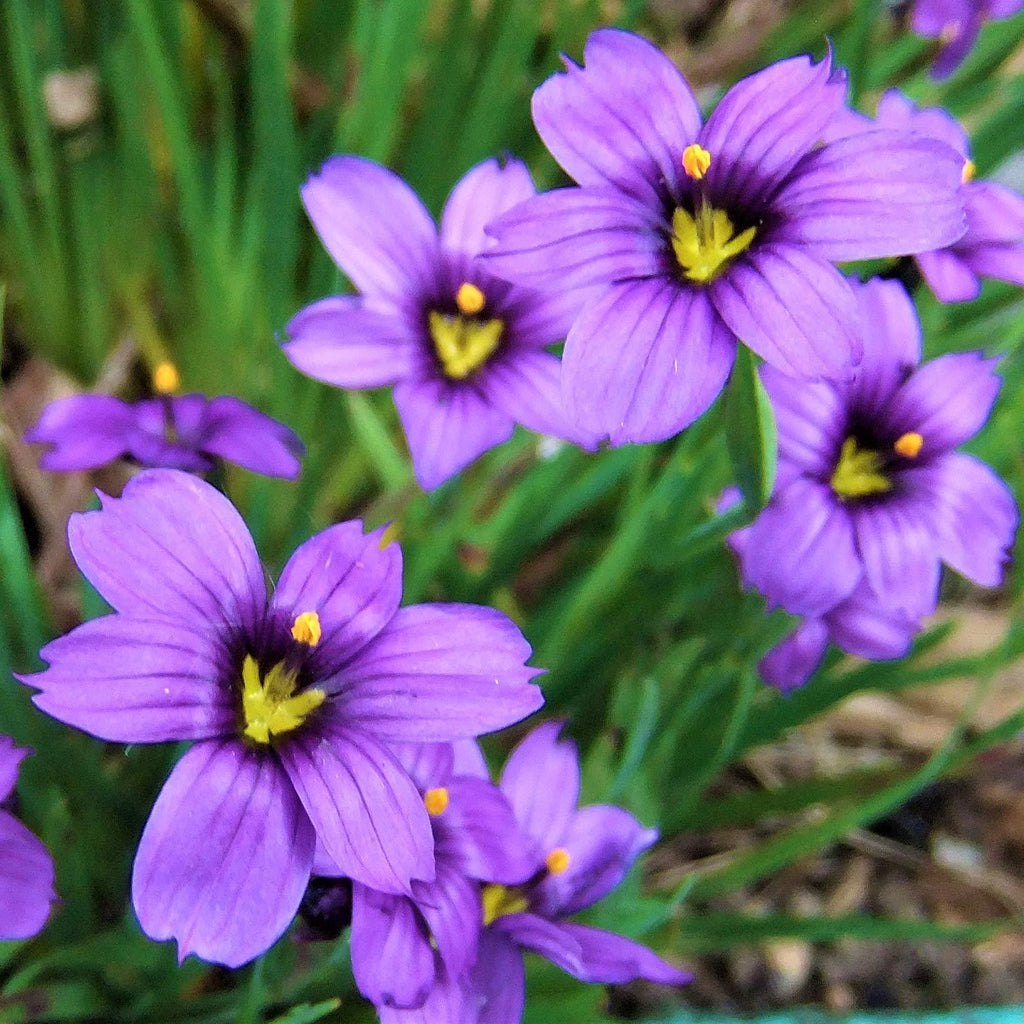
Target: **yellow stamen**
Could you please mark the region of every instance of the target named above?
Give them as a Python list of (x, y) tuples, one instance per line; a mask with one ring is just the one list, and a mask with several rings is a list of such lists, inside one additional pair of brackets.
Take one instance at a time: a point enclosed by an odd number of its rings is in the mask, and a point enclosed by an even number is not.
[(450, 317), (432, 310), (428, 318), (430, 334), (444, 374), (451, 379), (462, 380), (484, 365), (499, 346), (504, 326), (503, 321), (496, 319), (480, 322), (465, 319), (460, 316)]
[(378, 542), (378, 546), (379, 550), (384, 550), (393, 543), (399, 540), (401, 533), (400, 527), (397, 523), (393, 522), (386, 526)]
[(847, 437), (842, 446), (840, 456), (831, 480), (831, 488), (842, 499), (864, 497), (889, 491), (893, 485), (882, 472), (884, 458), (877, 452), (868, 449), (860, 450), (854, 437)]
[(322, 635), (322, 629), (318, 614), (314, 611), (307, 611), (299, 614), (295, 619), (291, 628), (291, 635), (299, 643), (314, 647), (319, 643)]
[(152, 382), (154, 390), (161, 395), (171, 395), (180, 388), (180, 376), (174, 364), (169, 361), (162, 361), (155, 368), (152, 375)]
[(496, 884), (484, 885), (481, 896), (483, 907), (483, 923), (485, 927), (500, 917), (520, 913), (528, 909), (529, 904), (527, 899), (515, 889)]
[(691, 144), (684, 149), (682, 156), (682, 163), (684, 171), (691, 179), (699, 181), (705, 176), (711, 164), (711, 154), (698, 144)]
[(913, 459), (917, 457), (923, 446), (924, 440), (922, 434), (915, 432), (907, 432), (900, 436), (895, 442), (893, 446), (895, 451), (900, 455), (906, 458)]
[(443, 787), (427, 789), (424, 795), (424, 804), (429, 814), (436, 817), (442, 814), (447, 808), (449, 801), (449, 795), (447, 789)]
[(975, 162), (971, 159), (966, 159), (962, 168), (961, 179), (963, 184), (969, 183), (975, 176), (977, 168)]
[(327, 695), (321, 690), (311, 689), (295, 694), (297, 672), (284, 666), (284, 662), (276, 664), (261, 680), (259, 666), (252, 656), (246, 655), (242, 668), (244, 728), (243, 733), (251, 739), (264, 744), (270, 743), (271, 736), (294, 730), (302, 724), (307, 715), (322, 704)]
[(483, 291), (478, 286), (465, 281), (457, 290), (455, 298), (457, 308), (464, 316), (471, 316), (481, 312), (486, 304), (486, 299)]
[(748, 248), (756, 235), (756, 227), (750, 227), (736, 236), (734, 226), (726, 213), (701, 204), (698, 221), (684, 208), (678, 206), (673, 215), (671, 244), (677, 260), (686, 278), (701, 283), (706, 283), (716, 276), (725, 264)]
[(570, 855), (566, 849), (559, 847), (555, 847), (546, 857), (545, 862), (549, 873), (553, 875), (560, 875), (568, 869), (570, 862)]

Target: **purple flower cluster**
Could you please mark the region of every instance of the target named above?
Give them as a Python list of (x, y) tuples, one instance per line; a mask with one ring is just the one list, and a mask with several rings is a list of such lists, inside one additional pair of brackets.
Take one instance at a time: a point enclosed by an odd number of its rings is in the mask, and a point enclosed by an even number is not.
[(394, 173), (369, 160), (337, 155), (303, 186), (302, 195), (308, 214), (330, 255), (361, 292), (358, 296), (332, 296), (303, 309), (287, 325), (286, 355), (299, 370), (314, 378), (348, 389), (394, 385), (394, 399), (407, 437), (417, 481), (427, 490), (437, 487), (484, 452), (511, 437), (515, 424), (592, 447), (592, 439), (571, 425), (563, 412), (559, 388), (559, 359), (545, 349), (565, 336), (570, 321), (565, 300), (558, 294), (546, 296), (499, 278), (481, 258), (490, 243), (484, 228), (495, 217), (535, 193), (526, 165), (516, 160), (490, 160), (470, 170), (454, 187), (444, 208), (439, 229), (414, 192)]
[(770, 604), (806, 618), (760, 665), (765, 679), (785, 690), (805, 682), (820, 660), (829, 638), (845, 650), (869, 658), (891, 658), (905, 655), (922, 619), (936, 607), (941, 561), (984, 587), (999, 584), (1019, 520), (1010, 490), (985, 464), (955, 449), (971, 438), (986, 421), (1000, 385), (992, 360), (975, 353), (950, 354), (921, 365), (920, 330), (913, 305), (899, 283), (875, 280), (853, 288), (862, 314), (864, 358), (850, 382), (796, 380), (766, 366), (761, 374), (777, 420), (779, 444), (778, 475), (772, 499), (752, 525), (733, 537), (745, 583), (763, 593)]
[(946, 78), (958, 68), (973, 46), (985, 21), (1011, 17), (1024, 7), (1024, 0), (915, 0), (911, 17), (911, 25), (914, 32), (922, 36), (937, 38), (940, 43), (940, 50), (932, 69), (933, 78)]
[(193, 741), (162, 789), (140, 840), (133, 873), (133, 900), (143, 929), (154, 939), (177, 938), (179, 950), (234, 967), (267, 950), (292, 920), (311, 874), (316, 846), (353, 881), (385, 894), (412, 895), (416, 882), (433, 883), (437, 873), (430, 817), (413, 778), (392, 749), (396, 743), (450, 741), (507, 726), (539, 708), (543, 697), (530, 679), (540, 671), (523, 665), (531, 650), (515, 625), (498, 611), (470, 605), (429, 604), (400, 608), (402, 552), (378, 530), (365, 535), (359, 522), (335, 524), (300, 546), (285, 566), (271, 596), (251, 536), (228, 499), (197, 477), (171, 470), (148, 470), (133, 478), (120, 500), (101, 495), (101, 510), (73, 515), (68, 528), (72, 555), (114, 613), (85, 623), (41, 650), (48, 669), (21, 679), (39, 691), (33, 700), (44, 712), (103, 739), (127, 743)]
[[(26, 939), (38, 933), (46, 922), (55, 899), (53, 862), (43, 843), (9, 812), (0, 807), (0, 940)], [(17, 748), (9, 736), (0, 735), (0, 805), (10, 798), (14, 790), (20, 764), (29, 751)]]
[(50, 403), (24, 439), (53, 447), (41, 456), (41, 468), (53, 471), (73, 471), (97, 468), (125, 455), (144, 467), (178, 469), (198, 473), (210, 472), (221, 458), (267, 476), (297, 478), (305, 445), (291, 429), (231, 395), (208, 398), (200, 394), (172, 395), (177, 386), (177, 371), (166, 362), (153, 374), (159, 397), (129, 403), (112, 396), (94, 394), (73, 396)]
[(620, 936), (567, 920), (602, 898), (622, 880), (637, 856), (656, 839), (656, 831), (642, 828), (628, 812), (614, 806), (577, 807), (580, 779), (576, 746), (559, 738), (560, 723), (546, 723), (529, 734), (511, 754), (497, 787), (491, 783), (479, 751), (452, 744), (407, 745), (398, 754), (419, 788), (433, 828), (436, 875), (432, 883), (413, 882), (411, 894), (386, 894), (358, 882), (353, 885), (351, 941), (353, 971), (361, 991), (376, 1004), (383, 1024), (450, 1021), (462, 1024), (519, 1024), (526, 996), (522, 952), (539, 953), (582, 981), (615, 984), (639, 978), (670, 984), (684, 984), (690, 976), (664, 962), (645, 947)]

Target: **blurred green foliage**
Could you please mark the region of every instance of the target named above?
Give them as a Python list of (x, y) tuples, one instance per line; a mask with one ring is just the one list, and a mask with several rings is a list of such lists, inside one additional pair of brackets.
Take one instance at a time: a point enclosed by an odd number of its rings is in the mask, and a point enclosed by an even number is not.
[[(944, 773), (969, 770), (972, 758), (1024, 729), (1024, 710), (983, 731), (965, 719), (926, 764), (801, 780), (716, 801), (707, 791), (725, 767), (860, 690), (888, 691), (969, 675), (985, 683), (1024, 652), (1020, 569), (1005, 586), (1006, 632), (990, 650), (950, 660), (935, 654), (944, 629), (927, 632), (905, 662), (863, 665), (832, 655), (808, 686), (786, 700), (757, 681), (756, 661), (787, 630), (787, 619), (741, 591), (723, 539), (765, 503), (773, 474), (774, 429), (749, 358), (742, 359), (726, 394), (707, 416), (671, 443), (590, 454), (520, 435), (431, 495), (416, 489), (390, 400), (383, 394), (341, 394), (299, 376), (278, 351), (283, 325), (302, 304), (346, 287), (304, 220), (297, 191), (307, 172), (335, 151), (361, 152), (402, 172), (436, 212), (458, 176), (484, 157), (510, 150), (529, 160), (542, 187), (560, 180), (529, 123), (529, 94), (558, 64), (559, 50), (579, 58), (588, 31), (611, 18), (657, 38), (667, 30), (640, 2), (409, 0), (4, 0), (0, 14), (0, 276), (6, 287), (7, 342), (42, 357), (90, 390), (118, 349), (130, 344), (145, 368), (172, 357), (187, 389), (236, 394), (295, 427), (310, 446), (301, 480), (294, 485), (229, 471), (226, 487), (250, 524), (272, 573), (309, 534), (343, 517), (396, 523), (405, 553), (406, 598), (495, 604), (518, 620), (546, 669), (547, 714), (565, 715), (585, 751), (588, 799), (621, 802), (665, 834), (781, 820), (768, 837), (692, 873), (673, 891), (642, 891), (635, 877), (591, 916), (680, 958), (769, 938), (981, 938), (1018, 924), (1008, 919), (960, 929), (925, 922), (700, 914), (693, 902), (758, 881), (891, 810)], [(62, 903), (46, 932), (28, 944), (0, 944), (0, 1020), (349, 1022), (375, 1019), (353, 990), (345, 944), (304, 949), (285, 939), (253, 967), (231, 974), (191, 961), (177, 967), (173, 951), (141, 937), (126, 901), (133, 845), (175, 750), (107, 747), (41, 718), (9, 674), (38, 666), (36, 651), (52, 634), (9, 479), (0, 467), (0, 728), (35, 748), (19, 787), (23, 815), (55, 852)], [(897, 81), (919, 103), (948, 105), (970, 127), (981, 177), (1024, 148), (1021, 17), (988, 31), (960, 74), (941, 86), (926, 78), (930, 45), (903, 33), (880, 1), (801, 3), (743, 63), (729, 66), (707, 94), (767, 61), (807, 49), (821, 54), (828, 33), (865, 109)], [(994, 418), (973, 448), (1024, 494), (1021, 446), (1024, 304), (1018, 289), (988, 284), (977, 303), (949, 308), (918, 294), (928, 353), (979, 347), (1002, 353), (1005, 384)], [(528, 1013), (531, 1020), (594, 1021), (601, 997), (538, 968)], [(85, 115), (71, 124), (47, 110), (61, 73), (84, 70)], [(716, 516), (716, 496), (733, 481), (743, 487), (744, 504)]]

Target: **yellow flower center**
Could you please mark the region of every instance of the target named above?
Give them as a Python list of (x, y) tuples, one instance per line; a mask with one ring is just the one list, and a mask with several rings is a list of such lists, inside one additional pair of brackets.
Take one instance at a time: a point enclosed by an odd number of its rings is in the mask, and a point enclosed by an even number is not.
[(297, 671), (289, 668), (282, 662), (274, 666), (261, 678), (259, 666), (251, 655), (246, 655), (242, 667), (244, 734), (259, 743), (269, 744), (272, 736), (291, 731), (299, 727), (309, 713), (322, 704), (327, 696), (320, 689), (309, 689), (296, 694)]
[(160, 395), (172, 395), (180, 386), (180, 376), (174, 364), (169, 361), (162, 361), (155, 367), (152, 377), (153, 389)]
[(545, 863), (550, 874), (555, 875), (562, 874), (568, 869), (570, 862), (570, 854), (564, 848), (556, 847), (546, 856)]
[(849, 436), (843, 443), (837, 465), (831, 479), (831, 488), (841, 499), (864, 497), (889, 491), (893, 485), (882, 471), (884, 463), (883, 456), (878, 452), (868, 449), (859, 449), (855, 438)]
[(497, 318), (483, 321), (460, 315), (450, 316), (431, 310), (428, 320), (430, 335), (444, 374), (450, 379), (463, 380), (486, 363), (499, 346), (504, 327), (503, 321)]
[(485, 927), (498, 918), (523, 912), (528, 909), (529, 904), (527, 899), (517, 889), (497, 884), (489, 884), (484, 886), (482, 891), (483, 921)]
[(895, 451), (900, 455), (906, 458), (913, 459), (917, 457), (923, 447), (924, 441), (923, 437), (920, 433), (914, 432), (907, 432), (902, 435), (895, 441), (893, 446)]
[(291, 635), (298, 643), (313, 647), (319, 643), (322, 636), (322, 629), (318, 614), (314, 611), (307, 611), (299, 614), (295, 619), (291, 629)]
[(677, 207), (673, 215), (671, 244), (678, 263), (687, 279), (704, 284), (713, 279), (729, 261), (747, 249), (755, 237), (756, 228), (750, 227), (737, 235), (733, 223), (724, 210), (715, 210), (700, 201), (695, 217), (683, 207)]
[(963, 184), (967, 184), (975, 177), (976, 171), (976, 163), (971, 159), (966, 159), (962, 169), (961, 178)]
[(449, 794), (446, 788), (442, 787), (427, 789), (424, 795), (424, 804), (426, 809), (431, 816), (440, 816), (446, 809), (449, 802)]
[(465, 281), (458, 289), (455, 297), (456, 305), (462, 315), (472, 316), (481, 312), (486, 304), (486, 298), (484, 293), (478, 286)]

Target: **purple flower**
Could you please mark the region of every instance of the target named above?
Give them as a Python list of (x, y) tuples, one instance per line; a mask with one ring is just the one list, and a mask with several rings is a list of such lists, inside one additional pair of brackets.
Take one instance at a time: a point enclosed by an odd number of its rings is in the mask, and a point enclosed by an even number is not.
[[(57, 898), (54, 889), (54, 868), (52, 859), (43, 843), (7, 811), (0, 808), (0, 940), (14, 940), (32, 937), (42, 929), (49, 915), (52, 902)], [(6, 801), (14, 790), (20, 763), (29, 751), (15, 747), (11, 737), (0, 735), (0, 803)]]
[(475, 963), (483, 915), (479, 882), (488, 881), (509, 885), (525, 882), (536, 869), (536, 852), (531, 841), (519, 830), (508, 800), (485, 776), (460, 774), (452, 744), (405, 744), (395, 751), (422, 794), (433, 828), (436, 875), (432, 882), (413, 881), (411, 897), (382, 893), (359, 883), (353, 885), (351, 945), (353, 973), (361, 992), (379, 1007), (415, 1008), (424, 1003), (440, 975), (459, 977)]
[(364, 536), (360, 522), (340, 523), (312, 537), (292, 554), (270, 596), (252, 539), (231, 503), (212, 487), (189, 474), (156, 469), (135, 476), (119, 501), (101, 494), (102, 509), (72, 516), (68, 537), (75, 561), (116, 613), (86, 623), (42, 649), (50, 668), (22, 680), (40, 691), (33, 699), (43, 711), (103, 739), (126, 743), (195, 740), (164, 784), (141, 838), (133, 873), (133, 899), (142, 927), (153, 939), (177, 938), (180, 952), (235, 966), (257, 956), (279, 937), (296, 911), (312, 867), (316, 839), (345, 874), (382, 892), (411, 894), (412, 879), (434, 879), (434, 846), (429, 817), (413, 780), (389, 747), (390, 743), (447, 741), (503, 727), (534, 711), (543, 699), (525, 662), (530, 647), (510, 620), (492, 609), (460, 604), (428, 604), (401, 608), (401, 552), (383, 541), (383, 529)]
[[(863, 324), (864, 358), (852, 382), (801, 382), (765, 366), (761, 373), (776, 416), (779, 439), (778, 475), (772, 499), (743, 537), (742, 564), (745, 581), (791, 613), (818, 619), (832, 613), (826, 627), (834, 636), (872, 593), (891, 614), (902, 614), (907, 630), (936, 606), (940, 560), (981, 585), (998, 585), (1019, 518), (1009, 489), (985, 464), (955, 449), (983, 426), (1000, 386), (993, 364), (979, 353), (950, 354), (920, 366), (920, 331), (912, 303), (898, 282), (874, 281), (854, 286)], [(853, 606), (837, 608), (853, 597)]]
[(976, 40), (982, 25), (989, 20), (1008, 18), (1024, 8), (1024, 0), (917, 0), (913, 8), (911, 25), (914, 32), (922, 36), (939, 38), (941, 46), (932, 69), (932, 76), (940, 79), (950, 76), (966, 57)]
[(946, 142), (955, 148), (963, 160), (961, 193), (966, 207), (967, 231), (961, 238), (942, 249), (917, 254), (915, 258), (925, 280), (940, 302), (960, 302), (975, 299), (980, 291), (980, 277), (989, 277), (1024, 286), (1024, 197), (1005, 186), (992, 182), (974, 180), (974, 164), (970, 158), (967, 134), (953, 117), (940, 108), (917, 109), (913, 103), (896, 90), (890, 90), (879, 101), (876, 122), (883, 127), (908, 130)]
[(479, 257), (490, 243), (483, 230), (491, 219), (535, 193), (529, 174), (522, 162), (488, 160), (469, 171), (452, 190), (442, 214), (440, 232), (414, 192), (390, 170), (357, 156), (335, 156), (305, 183), (301, 193), (308, 213), (327, 250), (361, 293), (324, 299), (300, 311), (287, 326), (286, 355), (304, 374), (340, 387), (363, 388), (394, 384), (394, 397), (410, 449), (416, 478), (425, 489), (435, 488), (487, 450), (509, 439), (517, 422), (535, 431), (587, 444), (591, 441), (570, 426), (562, 409), (559, 387), (560, 361), (544, 348), (564, 337), (570, 321), (562, 297), (546, 298), (496, 277)]
[(93, 469), (126, 455), (142, 466), (179, 469), (199, 473), (212, 471), (219, 457), (268, 476), (296, 478), (300, 470), (299, 458), (305, 446), (291, 429), (231, 395), (210, 399), (198, 393), (173, 397), (178, 375), (170, 364), (161, 364), (154, 375), (160, 397), (129, 403), (108, 395), (79, 395), (57, 400), (46, 407), (36, 425), (25, 436), (26, 441), (55, 446), (41, 456), (41, 466), (46, 470), (69, 471)]
[(580, 312), (569, 332), (564, 352), (563, 388), (570, 414), (585, 428), (610, 437), (612, 443), (661, 440), (679, 431), (706, 410), (724, 385), (740, 339), (768, 362), (797, 376), (844, 377), (860, 356), (856, 301), (833, 262), (922, 251), (949, 244), (964, 232), (962, 202), (957, 194), (962, 160), (943, 143), (886, 130), (824, 142), (829, 123), (845, 109), (846, 77), (827, 59), (816, 65), (804, 56), (782, 61), (740, 82), (726, 94), (703, 127), (695, 97), (670, 60), (645, 40), (622, 31), (603, 28), (589, 36), (583, 68), (572, 63), (539, 87), (533, 98), (534, 123), (546, 146), (579, 187), (560, 189), (530, 199), (488, 227), (500, 244), (485, 256), (490, 266), (510, 279), (575, 298)]

